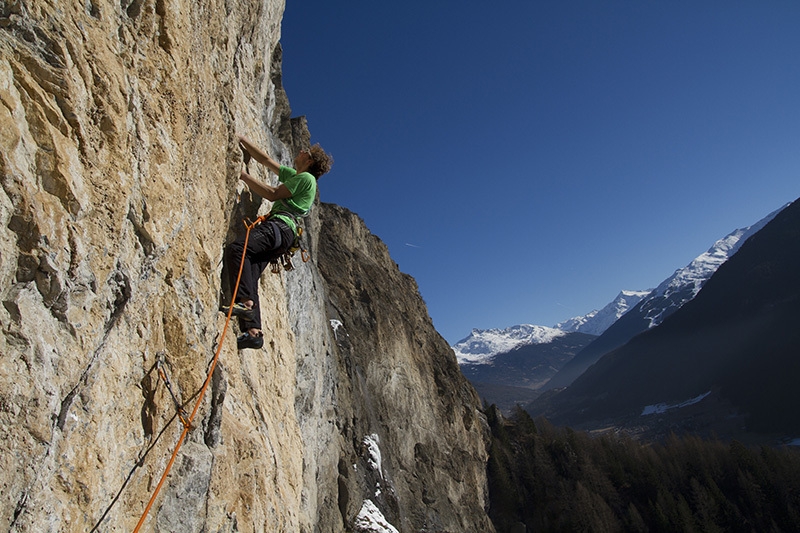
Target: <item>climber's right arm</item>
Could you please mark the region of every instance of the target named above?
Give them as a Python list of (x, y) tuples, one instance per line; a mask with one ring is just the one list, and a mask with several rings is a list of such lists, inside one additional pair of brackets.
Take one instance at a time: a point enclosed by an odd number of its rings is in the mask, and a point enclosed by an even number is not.
[(274, 202), (280, 199), (284, 199), (292, 197), (292, 194), (286, 186), (283, 183), (276, 187), (263, 183), (249, 175), (246, 171), (242, 171), (239, 178), (246, 183), (251, 190), (260, 196), (270, 201)]

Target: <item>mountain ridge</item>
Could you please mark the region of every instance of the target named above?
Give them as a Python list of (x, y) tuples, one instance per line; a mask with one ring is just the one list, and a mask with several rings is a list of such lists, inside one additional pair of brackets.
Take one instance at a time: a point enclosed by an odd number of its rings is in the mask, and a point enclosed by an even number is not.
[[(545, 399), (541, 398), (529, 407), (534, 414), (545, 414), (555, 422), (583, 428), (617, 425), (628, 428), (651, 426), (650, 431), (665, 431), (666, 423), (673, 428), (737, 439), (744, 434), (769, 438), (775, 432), (785, 439), (800, 435), (800, 427), (792, 398), (800, 377), (800, 362), (796, 355), (800, 349), (800, 278), (800, 202), (795, 201), (783, 209), (759, 231), (744, 242), (737, 253), (721, 265), (693, 298), (655, 328), (649, 329), (603, 357), (565, 389)], [(740, 423), (721, 425), (732, 420)]]
[(632, 309), (609, 327), (593, 342), (562, 367), (542, 389), (549, 390), (568, 386), (580, 375), (606, 353), (624, 344), (641, 332), (655, 327), (686, 303), (695, 297), (705, 283), (721, 265), (737, 252), (744, 243), (778, 215), (778, 214), (790, 204), (786, 204), (753, 224), (744, 228), (737, 229), (717, 241), (705, 252), (701, 254), (684, 267), (677, 270), (662, 282)]

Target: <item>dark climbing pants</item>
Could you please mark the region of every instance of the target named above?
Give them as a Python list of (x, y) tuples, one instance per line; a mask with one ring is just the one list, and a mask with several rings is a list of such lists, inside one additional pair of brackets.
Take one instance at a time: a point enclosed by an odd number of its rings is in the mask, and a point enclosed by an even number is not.
[[(236, 298), (237, 303), (252, 300), (255, 313), (253, 320), (239, 319), (240, 331), (246, 331), (252, 328), (261, 330), (261, 321), (258, 288), (260, 276), (272, 260), (276, 259), (288, 250), (294, 239), (293, 231), (282, 220), (269, 220), (257, 225), (251, 230), (244, 259), (241, 277)], [(243, 234), (227, 246), (225, 253), (225, 261), (229, 276), (231, 289), (235, 287), (243, 252), (245, 234)]]

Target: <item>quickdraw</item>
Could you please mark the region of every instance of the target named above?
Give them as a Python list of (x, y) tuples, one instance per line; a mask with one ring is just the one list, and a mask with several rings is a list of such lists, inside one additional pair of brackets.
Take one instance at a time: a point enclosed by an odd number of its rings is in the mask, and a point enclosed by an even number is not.
[(156, 359), (156, 367), (159, 376), (165, 384), (167, 389), (171, 396), (179, 418), (184, 427), (191, 429), (192, 425), (189, 420), (189, 416), (181, 404), (173, 390), (172, 385), (166, 372), (168, 365), (164, 352), (158, 352)]

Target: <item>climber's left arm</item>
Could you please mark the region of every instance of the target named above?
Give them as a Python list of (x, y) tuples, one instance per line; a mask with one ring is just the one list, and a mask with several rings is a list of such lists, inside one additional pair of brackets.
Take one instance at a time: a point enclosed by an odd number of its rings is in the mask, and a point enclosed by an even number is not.
[(236, 135), (240, 144), (255, 160), (264, 165), (276, 174), (278, 174), (280, 170), (280, 164), (272, 158), (243, 135)]

